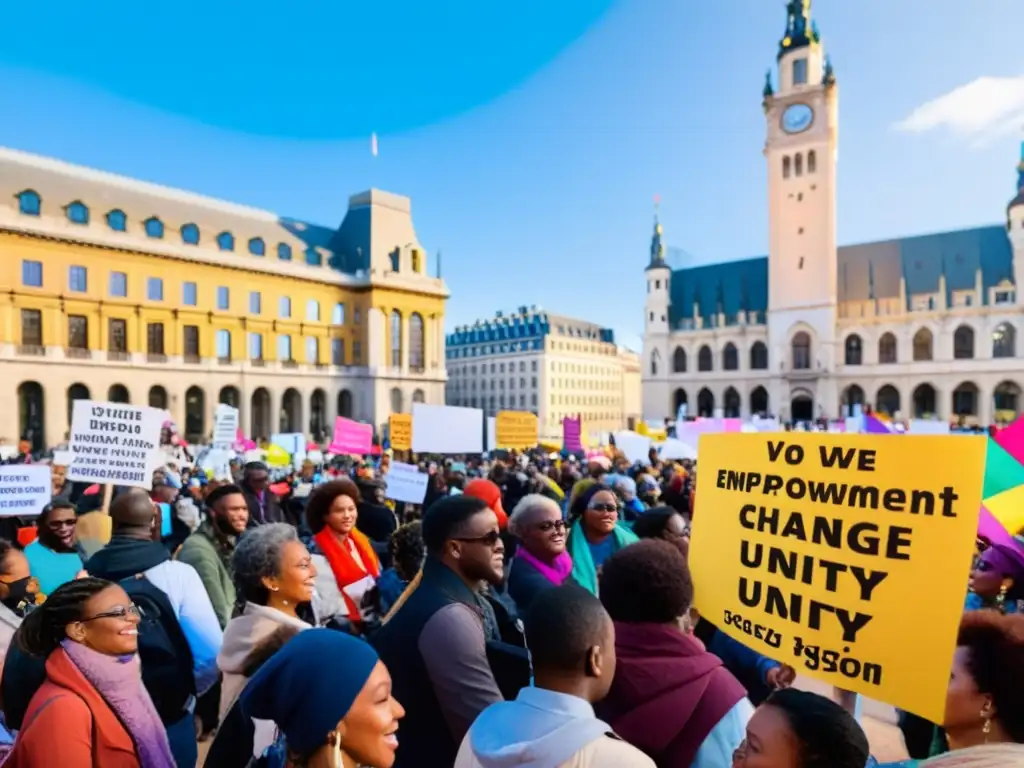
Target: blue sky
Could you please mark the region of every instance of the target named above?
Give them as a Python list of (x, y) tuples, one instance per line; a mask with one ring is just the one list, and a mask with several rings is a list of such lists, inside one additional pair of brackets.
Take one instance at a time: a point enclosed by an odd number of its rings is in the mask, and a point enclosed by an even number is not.
[[(394, 0), (388, 3), (293, 2), (285, 15), (280, 4), (182, 0), (174, 10), (109, 0), (101, 6), (55, 0), (4, 4), (0, 20), (0, 143), (332, 225), (341, 221), (349, 194), (374, 186), (412, 196), (416, 229), (431, 255), (442, 249), (444, 276), (452, 290), (448, 327), (528, 303), (606, 324), (631, 346), (639, 343), (653, 196), (659, 194), (667, 241), (693, 255), (694, 264), (766, 253), (767, 227), (761, 89), (785, 23), (784, 0), (523, 0), (511, 11), (467, 0)], [(840, 81), (839, 241), (843, 243), (998, 222), (1015, 187), (1014, 168), (1024, 127), (1024, 61), (1014, 0), (973, 3), (936, 0), (926, 4), (885, 0), (815, 0), (814, 12)], [(371, 158), (368, 134), (378, 132), (380, 155)]]

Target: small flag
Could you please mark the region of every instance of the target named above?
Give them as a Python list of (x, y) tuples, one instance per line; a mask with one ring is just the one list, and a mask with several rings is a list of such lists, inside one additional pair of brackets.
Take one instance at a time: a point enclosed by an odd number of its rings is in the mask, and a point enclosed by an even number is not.
[(378, 157), (378, 141), (376, 133), (373, 133), (371, 137), (371, 152), (373, 157)]

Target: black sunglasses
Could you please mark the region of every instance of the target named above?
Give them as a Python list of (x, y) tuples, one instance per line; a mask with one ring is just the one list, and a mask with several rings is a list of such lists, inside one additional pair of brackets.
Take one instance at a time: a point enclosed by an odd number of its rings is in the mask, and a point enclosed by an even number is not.
[(562, 520), (549, 520), (537, 524), (536, 527), (539, 531), (546, 532), (550, 531), (554, 529), (564, 530), (568, 527), (566, 521)]
[(484, 535), (475, 537), (455, 537), (453, 540), (465, 543), (477, 543), (486, 545), (493, 548), (500, 540), (500, 533), (497, 531), (492, 531)]
[(589, 509), (600, 512), (609, 512), (618, 511), (619, 507), (617, 504), (605, 503), (600, 503), (596, 504), (589, 505)]

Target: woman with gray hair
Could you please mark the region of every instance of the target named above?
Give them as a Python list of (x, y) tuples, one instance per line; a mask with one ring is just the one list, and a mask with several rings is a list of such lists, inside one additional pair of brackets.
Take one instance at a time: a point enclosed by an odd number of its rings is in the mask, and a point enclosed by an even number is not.
[(539, 494), (530, 494), (523, 497), (513, 509), (508, 525), (509, 530), (520, 542), (511, 566), (508, 578), (508, 594), (515, 602), (520, 613), (526, 610), (537, 594), (546, 589), (562, 585), (569, 579), (573, 566), (572, 559), (566, 551), (567, 528), (559, 504), (546, 496)]
[(309, 552), (299, 539), (295, 527), (285, 523), (270, 523), (247, 530), (238, 540), (232, 559), (238, 602), (235, 616), (225, 627), (223, 643), (217, 661), (223, 676), (219, 717), (223, 720), (252, 675), (266, 661), (290, 638), (312, 626), (298, 616), (297, 609), (311, 603), (315, 592), (317, 570)]

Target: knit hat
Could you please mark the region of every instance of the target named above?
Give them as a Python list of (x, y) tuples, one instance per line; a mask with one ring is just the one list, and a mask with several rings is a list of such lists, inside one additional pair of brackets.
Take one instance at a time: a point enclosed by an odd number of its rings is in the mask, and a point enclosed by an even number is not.
[(327, 736), (347, 714), (378, 662), (378, 655), (368, 643), (342, 632), (329, 629), (309, 629), (293, 637), (263, 665), (249, 681), (240, 697), (241, 708), (247, 717), (274, 721), (286, 739), (289, 749), (301, 755), (310, 754), (326, 743)]
[(498, 485), (487, 479), (480, 478), (472, 480), (466, 484), (462, 494), (477, 498), (487, 503), (497, 516), (500, 528), (504, 529), (507, 524), (507, 516), (502, 504), (502, 492)]

